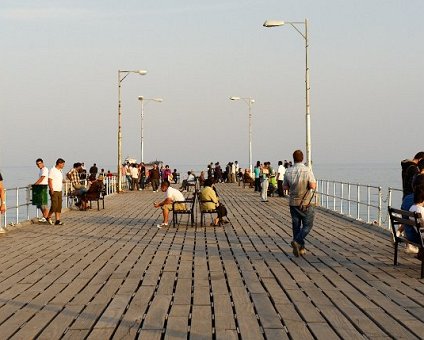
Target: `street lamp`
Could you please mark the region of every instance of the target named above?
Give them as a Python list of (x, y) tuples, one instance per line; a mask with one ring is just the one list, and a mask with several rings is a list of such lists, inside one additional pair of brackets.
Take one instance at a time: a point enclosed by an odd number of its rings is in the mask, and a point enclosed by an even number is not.
[(144, 98), (143, 96), (139, 96), (138, 99), (140, 100), (141, 104), (141, 131), (140, 129), (141, 135), (140, 145), (141, 151), (141, 162), (145, 163), (144, 162), (144, 145), (143, 141), (144, 137), (143, 133), (143, 129), (144, 109), (144, 101), (150, 101), (159, 102), (159, 103), (163, 101), (163, 99), (161, 98)]
[(118, 70), (118, 137), (117, 135), (118, 141), (118, 162), (117, 166), (118, 182), (118, 192), (122, 192), (122, 176), (121, 172), (122, 156), (122, 126), (121, 122), (122, 118), (121, 105), (121, 84), (124, 79), (131, 73), (135, 73), (141, 75), (146, 75), (147, 71), (143, 70)]
[(248, 118), (249, 120), (249, 168), (252, 173), (252, 104), (256, 102), (253, 98), (249, 97), (245, 98), (233, 96), (228, 99), (235, 101), (236, 100), (242, 100), (248, 104), (249, 110)]
[[(310, 132), (311, 134), (310, 111), (309, 95), (310, 90), (309, 79), (308, 54), (308, 34), (307, 19), (305, 19), (304, 22), (288, 22), (277, 20), (268, 20), (262, 25), (265, 27), (275, 27), (282, 26), (286, 24), (290, 25), (302, 36), (305, 41), (305, 86), (306, 94), (305, 98), (306, 104), (305, 110), (306, 112), (305, 116), (306, 130), (306, 160), (307, 166), (312, 167), (311, 148), (311, 139)], [(302, 32), (297, 26), (300, 25), (304, 25), (304, 32)]]

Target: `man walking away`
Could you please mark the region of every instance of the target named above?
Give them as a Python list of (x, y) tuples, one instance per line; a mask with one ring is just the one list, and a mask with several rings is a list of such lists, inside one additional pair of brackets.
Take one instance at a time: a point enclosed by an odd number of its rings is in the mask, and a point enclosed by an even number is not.
[(314, 208), (309, 204), (311, 199), (311, 190), (316, 190), (316, 181), (313, 173), (311, 169), (303, 164), (303, 154), (301, 150), (297, 150), (293, 152), (294, 166), (287, 169), (284, 177), (283, 188), (285, 190), (289, 190), (289, 201), (290, 211), (292, 218), (293, 240), (291, 244), (293, 248), (293, 254), (297, 257), (306, 254), (305, 245), (305, 239), (313, 227), (314, 213)]
[(51, 169), (49, 173), (48, 179), (48, 183), (51, 199), (51, 206), (50, 210), (46, 219), (49, 224), (53, 224), (51, 217), (54, 212), (55, 216), (55, 225), (63, 225), (63, 222), (60, 221), (62, 206), (62, 197), (63, 177), (62, 170), (65, 165), (65, 161), (59, 157), (56, 162), (56, 166)]
[[(43, 160), (39, 157), (36, 161), (36, 164), (39, 169), (39, 176), (38, 180), (34, 183), (34, 185), (43, 186), (43, 188), (39, 191), (42, 192), (42, 196), (48, 197), (47, 196), (48, 180), (48, 176), (49, 172), (47, 167), (44, 164)], [(42, 214), (42, 217), (37, 221), (42, 222), (47, 222), (46, 217), (47, 219), (48, 213), (48, 206), (43, 204), (39, 204), (41, 205), (37, 205), (37, 208), (41, 210)]]

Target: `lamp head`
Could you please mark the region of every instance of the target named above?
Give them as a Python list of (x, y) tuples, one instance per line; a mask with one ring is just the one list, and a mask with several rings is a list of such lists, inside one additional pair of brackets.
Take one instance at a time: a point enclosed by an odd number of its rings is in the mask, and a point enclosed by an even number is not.
[(141, 101), (145, 99), (144, 98), (143, 96), (139, 96), (138, 99), (139, 100)]
[(266, 20), (263, 25), (263, 26), (268, 28), (271, 27), (283, 26), (285, 23), (284, 21), (280, 20)]
[(231, 100), (239, 100), (242, 98), (235, 96), (233, 96), (228, 98)]
[(146, 75), (147, 73), (147, 71), (145, 70), (139, 70), (136, 72), (140, 75)]
[(157, 102), (163, 102), (163, 98), (154, 98), (153, 100)]

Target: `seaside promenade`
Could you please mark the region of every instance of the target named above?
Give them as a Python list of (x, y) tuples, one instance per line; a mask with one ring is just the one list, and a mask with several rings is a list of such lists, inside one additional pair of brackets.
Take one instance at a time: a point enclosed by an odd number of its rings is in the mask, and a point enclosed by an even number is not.
[(153, 202), (163, 198), (163, 193), (144, 192), (128, 192), (107, 197), (104, 210), (70, 211), (63, 215), (64, 226), (29, 224), (0, 236), (0, 339), (29, 339), (187, 339), (373, 339), (382, 338), (407, 339), (424, 338), (424, 284), (419, 278), (419, 261), (401, 251), (398, 266), (393, 267), (393, 250), (389, 235), (371, 226), (349, 221), (317, 208), (315, 226), (308, 238), (306, 257), (293, 258), (291, 246), (291, 220), (286, 199), (271, 196), (268, 203), (261, 203), (258, 194), (233, 184), (220, 184), (217, 190), (228, 209), (230, 223), (222, 227), (200, 227), (200, 217), (195, 228), (183, 224), (176, 228), (155, 228), (161, 221), (161, 210), (153, 208)]

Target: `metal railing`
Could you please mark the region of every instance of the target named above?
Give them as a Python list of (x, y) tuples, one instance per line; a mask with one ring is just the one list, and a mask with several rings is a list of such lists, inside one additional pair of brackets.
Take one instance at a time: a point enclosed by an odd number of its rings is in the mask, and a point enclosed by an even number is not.
[[(29, 186), (12, 188), (5, 189), (6, 195), (6, 212), (0, 217), (0, 228), (4, 228), (16, 225), (24, 221), (28, 221), (35, 217), (38, 218), (40, 212), (35, 205), (32, 204), (32, 187), (30, 184)], [(103, 179), (107, 196), (115, 193), (117, 188), (117, 177), (114, 176), (110, 178), (106, 177)], [(64, 207), (68, 209), (68, 201), (66, 197), (72, 189), (70, 183), (67, 179), (63, 184), (63, 192), (64, 200), (63, 198)], [(122, 187), (126, 187), (125, 181)]]
[(388, 188), (387, 195), (384, 199), (383, 191), (381, 187), (354, 183), (326, 180), (317, 179), (316, 203), (317, 205), (355, 219), (361, 221), (374, 224), (384, 228), (389, 228), (389, 223), (387, 206), (392, 205), (400, 206), (401, 202), (401, 196), (397, 195), (403, 191), (393, 188)]

